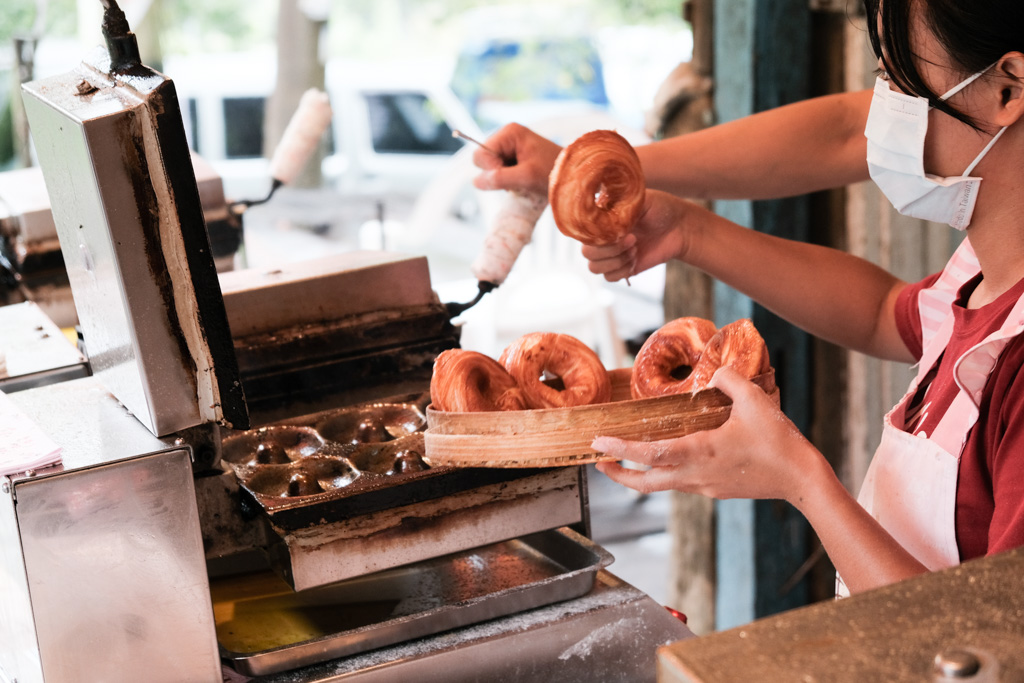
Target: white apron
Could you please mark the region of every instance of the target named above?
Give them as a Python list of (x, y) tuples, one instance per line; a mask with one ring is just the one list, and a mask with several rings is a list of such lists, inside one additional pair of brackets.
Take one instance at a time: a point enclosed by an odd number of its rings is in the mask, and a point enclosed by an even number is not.
[[(906, 409), (922, 381), (938, 362), (951, 337), (954, 319), (951, 305), (961, 285), (977, 275), (981, 271), (969, 242), (965, 240), (953, 256), (934, 286), (921, 292), (919, 303), (922, 325), (922, 354), (917, 373), (906, 394), (885, 417), (881, 440), (862, 485), (858, 501), (902, 546), (931, 571), (953, 566), (961, 562), (955, 531), (955, 508), (959, 460), (969, 433), (977, 420), (982, 391), (1000, 354), (1010, 340), (1024, 331), (1024, 297), (1018, 300), (1000, 329), (966, 352), (954, 364), (954, 378), (960, 390), (931, 435), (912, 435), (903, 430)], [(848, 596), (849, 590), (837, 575), (837, 596)]]

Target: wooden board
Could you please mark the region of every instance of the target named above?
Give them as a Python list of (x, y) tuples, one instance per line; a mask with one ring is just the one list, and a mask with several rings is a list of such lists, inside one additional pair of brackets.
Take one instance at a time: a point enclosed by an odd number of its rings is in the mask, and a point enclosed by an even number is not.
[[(678, 437), (699, 431), (713, 429), (723, 424), (731, 411), (731, 400), (720, 391), (713, 389), (693, 393), (632, 400), (629, 393), (630, 368), (609, 372), (613, 389), (612, 402), (571, 408), (493, 412), (460, 413), (439, 411), (427, 408), (428, 429), (425, 434), (425, 460), (434, 466), (505, 467), (541, 467), (585, 464), (615, 458), (592, 451), (591, 442), (598, 436), (612, 436), (630, 440), (651, 441)], [(779, 392), (774, 380), (774, 370), (752, 380), (778, 402)]]

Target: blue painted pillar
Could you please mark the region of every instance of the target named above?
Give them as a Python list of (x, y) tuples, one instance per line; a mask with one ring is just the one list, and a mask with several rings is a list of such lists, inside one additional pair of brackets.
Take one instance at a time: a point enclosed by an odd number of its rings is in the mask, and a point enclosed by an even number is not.
[[(715, 104), (717, 121), (724, 122), (805, 98), (809, 95), (810, 55), (810, 10), (808, 0), (714, 0), (714, 54)], [(719, 501), (716, 505), (716, 543), (717, 565), (716, 628), (724, 629), (807, 603), (809, 592), (804, 582), (783, 593), (784, 585), (807, 558), (809, 527), (797, 510), (780, 501)], [(721, 325), (743, 317), (751, 318), (766, 340), (780, 389), (783, 410), (805, 434), (810, 426), (810, 350), (808, 337), (722, 283), (715, 283), (715, 322)], [(716, 212), (748, 228), (803, 241), (809, 230), (809, 207), (806, 197), (770, 201), (732, 201), (715, 203)]]

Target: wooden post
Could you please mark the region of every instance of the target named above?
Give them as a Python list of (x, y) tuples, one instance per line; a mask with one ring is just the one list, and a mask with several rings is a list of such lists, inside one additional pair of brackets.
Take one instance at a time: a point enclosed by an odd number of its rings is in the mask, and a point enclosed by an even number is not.
[[(805, 98), (810, 94), (810, 8), (807, 0), (715, 0), (715, 103), (718, 120), (723, 122)], [(778, 501), (718, 501), (717, 506), (717, 574), (716, 625), (720, 630), (808, 602), (807, 581), (790, 581), (807, 559), (809, 528), (802, 516), (789, 505)], [(808, 337), (725, 285), (715, 284), (715, 322), (724, 324), (743, 317), (751, 318), (766, 340), (780, 387), (783, 410), (805, 434), (810, 424), (810, 347)], [(781, 200), (752, 202), (740, 201), (716, 202), (716, 212), (738, 223), (768, 233), (800, 240), (808, 238), (809, 204), (806, 196)]]
[[(669, 572), (669, 604), (687, 615), (690, 628), (697, 633), (708, 633), (715, 629), (715, 530), (714, 501), (702, 496), (672, 492), (668, 531), (672, 542), (671, 561)], [(694, 48), (691, 62), (676, 69), (687, 81), (678, 83), (678, 89), (667, 97), (677, 99), (677, 106), (667, 106), (662, 115), (658, 132), (665, 137), (693, 132), (710, 124), (714, 120), (711, 89), (713, 66), (713, 0), (689, 0), (684, 5), (684, 15), (692, 27)], [(664, 303), (665, 320), (687, 316), (695, 316), (710, 319), (714, 317), (712, 285), (710, 277), (680, 261), (667, 264)]]
[[(319, 55), (320, 36), (326, 20), (308, 16), (303, 10), (302, 3), (297, 0), (280, 0), (277, 43), (278, 67), (275, 89), (268, 101), (264, 129), (264, 154), (271, 157), (304, 92), (310, 88), (325, 89), (325, 68)], [(324, 157), (325, 146), (321, 145), (300, 174), (290, 185), (297, 187), (319, 187), (322, 181), (320, 165)]]
[(18, 36), (13, 39), (15, 55), (15, 65), (13, 71), (13, 86), (11, 94), (11, 110), (15, 163), (16, 167), (28, 167), (32, 165), (31, 150), (28, 121), (25, 114), (21, 91), (21, 85), (33, 80), (34, 76), (35, 53), (38, 43), (38, 37), (34, 36)]

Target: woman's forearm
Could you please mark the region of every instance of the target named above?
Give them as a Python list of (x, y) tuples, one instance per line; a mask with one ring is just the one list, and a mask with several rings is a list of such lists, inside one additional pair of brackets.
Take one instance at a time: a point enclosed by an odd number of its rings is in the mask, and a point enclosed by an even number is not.
[(849, 348), (887, 359), (909, 362), (913, 360), (896, 328), (894, 311), (896, 296), (906, 283), (868, 261), (831, 248), (788, 240), (749, 230), (705, 210), (695, 207), (687, 212), (681, 229), (691, 236), (680, 258), (745, 294), (786, 320), (816, 336)]
[(821, 459), (821, 475), (813, 476), (815, 489), (805, 492), (790, 502), (809, 520), (839, 574), (851, 592), (858, 592), (886, 585), (927, 572), (927, 568), (917, 560), (892, 537), (849, 493), (838, 480), (829, 466)]
[(681, 136), (637, 148), (649, 187), (664, 190), (683, 197), (706, 199), (766, 199), (792, 196), (841, 186), (867, 179), (865, 127), (871, 94), (869, 90), (814, 98)]

